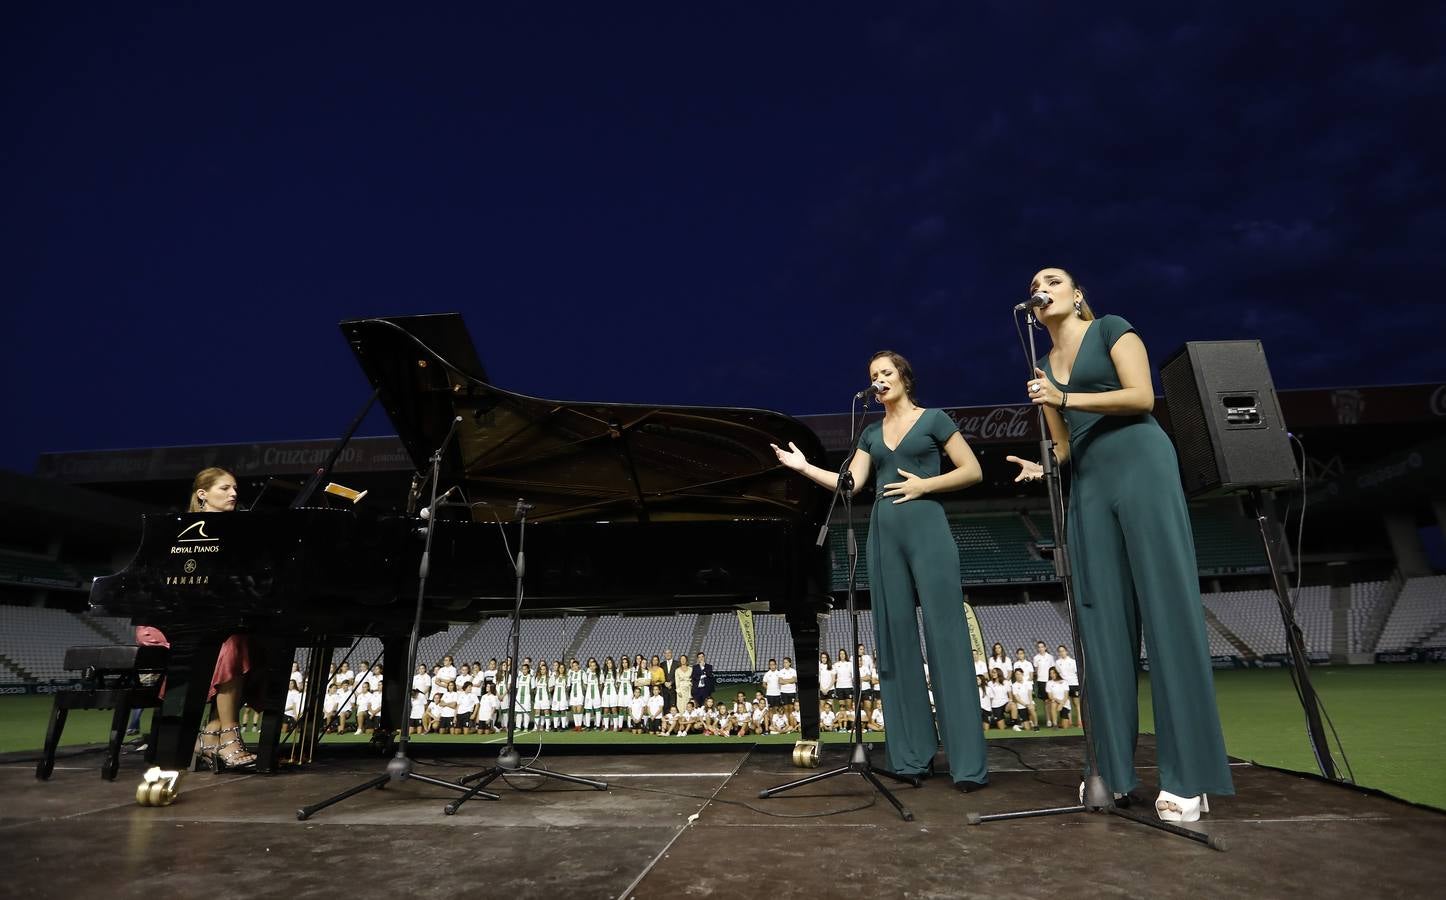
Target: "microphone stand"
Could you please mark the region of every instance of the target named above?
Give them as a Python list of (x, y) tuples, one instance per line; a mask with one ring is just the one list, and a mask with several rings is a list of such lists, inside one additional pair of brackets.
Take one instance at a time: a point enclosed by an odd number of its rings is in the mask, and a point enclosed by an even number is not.
[[(1180, 825), (1153, 818), (1117, 804), (1098, 770), (1096, 754), (1084, 713), (1088, 700), (1086, 667), (1088, 656), (1079, 620), (1067, 543), (1066, 512), (1058, 459), (1055, 454), (1055, 445), (1048, 428), (1043, 405), (1037, 406), (1037, 421), (1040, 437), (1041, 465), (1048, 495), (1054, 540), (1053, 563), (1065, 597), (1076, 654), (1080, 692), (1079, 720), (1084, 738), (1086, 772), (1082, 802), (1071, 805), (983, 815), (973, 812), (967, 813), (966, 820), (970, 825), (1024, 818), (1043, 817), (1088, 812), (1109, 814), (1201, 843), (1217, 850), (1225, 850), (1225, 843), (1222, 837), (1191, 830)], [(1029, 349), (1026, 364), (1032, 377), (1038, 357), (1034, 332), (1037, 321), (1032, 302), (1014, 308), (1025, 312)]]
[(857, 648), (860, 643), (859, 617), (856, 601), (856, 575), (858, 556), (852, 503), (854, 482), (849, 468), (853, 457), (852, 449), (856, 443), (868, 408), (868, 392), (863, 392), (863, 412), (858, 421), (858, 430), (851, 426), (850, 451), (846, 453), (838, 473), (838, 481), (816, 543), (822, 548), (827, 538), (830, 518), (837, 502), (842, 499), (846, 513), (848, 573), (846, 593), (848, 612), (852, 621), (853, 644), (853, 681), (854, 725), (852, 730), (849, 762), (843, 766), (760, 791), (758, 797), (765, 799), (810, 784), (848, 774), (860, 776), (887, 799), (905, 821), (913, 821), (914, 816), (879, 779), (880, 775), (916, 787), (920, 784), (920, 778), (896, 773), (875, 767), (871, 764), (868, 747), (863, 738), (863, 722), (859, 713), (861, 696), (860, 663)]
[[(509, 774), (526, 774), (589, 786), (597, 790), (607, 790), (607, 783), (536, 767), (529, 763), (523, 764), (514, 743), (515, 736), (520, 620), (524, 594), (525, 560), (525, 536), (528, 512), (533, 506), (519, 499), (516, 510), (519, 521), (519, 547), (516, 559), (512, 561), (515, 572), (515, 600), (512, 614), (509, 647), (507, 730), (506, 742), (499, 752), (496, 764), (483, 770), (462, 777), (454, 787), (466, 791), (443, 808), (446, 815), (454, 815), (465, 802), (478, 796), (493, 800), (500, 799), (498, 795), (482, 789), (499, 777), (505, 778)], [(476, 781), (471, 788), (460, 787)]]
[[(409, 719), (406, 708), (398, 711), (401, 722), (401, 730), (394, 757), (388, 762), (384, 773), (318, 803), (298, 808), (297, 819), (304, 821), (323, 809), (370, 789), (383, 787), (390, 781), (399, 783), (409, 779), (456, 791), (466, 790), (453, 782), (417, 773), (413, 768), (413, 761), (408, 755), (409, 733)], [(435, 530), (436, 516), (428, 516), (422, 529), (425, 533), (425, 542), (419, 565), (419, 580), (415, 611), (409, 640), (406, 673), (414, 670), (425, 597), (426, 583), (429, 575), (430, 555)], [(451, 441), (461, 420), (459, 416), (454, 418), (447, 434), (430, 459), (431, 497), (431, 510), (436, 508), (442, 454)]]

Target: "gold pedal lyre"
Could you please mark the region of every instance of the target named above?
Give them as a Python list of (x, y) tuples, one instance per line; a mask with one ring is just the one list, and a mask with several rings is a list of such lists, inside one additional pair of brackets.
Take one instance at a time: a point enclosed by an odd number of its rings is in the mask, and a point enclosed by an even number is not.
[(795, 743), (793, 754), (793, 762), (796, 767), (815, 768), (819, 766), (820, 760), (820, 749), (818, 741), (801, 740)]
[(180, 772), (176, 771), (163, 770), (158, 767), (152, 767), (144, 775), (136, 790), (136, 801), (140, 806), (153, 807), (170, 806), (179, 796), (179, 788)]

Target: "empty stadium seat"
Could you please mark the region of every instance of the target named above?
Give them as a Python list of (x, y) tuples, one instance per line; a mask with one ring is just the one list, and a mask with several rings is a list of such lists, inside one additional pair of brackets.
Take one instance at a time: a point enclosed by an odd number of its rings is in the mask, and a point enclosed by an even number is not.
[(1439, 646), (1446, 644), (1446, 607), (1446, 575), (1408, 579), (1404, 585), (1387, 620), (1374, 649), (1378, 652), (1396, 652), (1421, 647), (1428, 636), (1435, 636), (1432, 645)]

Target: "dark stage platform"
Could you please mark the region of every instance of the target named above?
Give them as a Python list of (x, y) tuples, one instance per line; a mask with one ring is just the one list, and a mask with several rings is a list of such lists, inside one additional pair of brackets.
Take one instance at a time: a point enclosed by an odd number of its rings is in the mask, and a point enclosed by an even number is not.
[[(335, 754), (302, 771), (274, 776), (187, 774), (178, 803), (159, 809), (137, 807), (133, 795), (144, 765), (132, 754), (115, 783), (101, 781), (98, 752), (63, 757), (50, 783), (38, 782), (21, 753), (0, 759), (0, 854), (4, 896), (82, 898), (367, 897), (605, 898), (1046, 897), (1250, 898), (1427, 896), (1446, 882), (1446, 815), (1375, 795), (1247, 764), (1235, 766), (1238, 797), (1219, 799), (1203, 827), (1229, 841), (1224, 853), (1115, 818), (1084, 815), (968, 826), (965, 814), (1072, 803), (1077, 785), (1079, 738), (990, 741), (992, 787), (964, 796), (940, 778), (898, 792), (917, 817), (907, 824), (858, 777), (837, 778), (772, 800), (757, 799), (758, 790), (804, 775), (778, 750), (545, 756), (548, 767), (610, 781), (607, 793), (566, 785), (521, 778), (499, 784), (501, 801), (473, 801), (454, 816), (442, 815), (451, 793), (414, 782), (368, 792), (298, 823), (295, 810), (382, 771), (382, 759)], [(424, 758), (419, 771), (449, 780), (492, 761), (487, 757)], [(1154, 798), (1153, 769), (1142, 765), (1142, 797)], [(1152, 744), (1144, 738), (1140, 762), (1152, 761)], [(830, 750), (823, 766), (841, 763), (841, 750)]]

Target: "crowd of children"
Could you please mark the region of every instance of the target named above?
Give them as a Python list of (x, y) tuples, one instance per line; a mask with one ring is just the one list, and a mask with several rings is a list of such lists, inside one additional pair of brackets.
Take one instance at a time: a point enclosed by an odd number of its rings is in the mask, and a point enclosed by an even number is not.
[[(1036, 642), (1036, 654), (1027, 659), (1025, 648), (1016, 648), (1014, 659), (1009, 659), (1002, 644), (996, 641), (992, 646), (990, 657), (986, 660), (975, 654), (974, 662), (984, 729), (1036, 730), (1040, 728), (1065, 728), (1078, 723), (1076, 708), (1079, 696), (1078, 666), (1065, 645), (1058, 645), (1056, 655), (1050, 653), (1042, 640)], [(1038, 703), (1044, 703), (1045, 715), (1041, 723), (1038, 710)]]
[[(790, 658), (770, 659), (752, 699), (739, 690), (732, 701), (713, 697), (712, 671), (699, 653), (697, 666), (669, 651), (660, 657), (643, 655), (551, 661), (522, 658), (514, 681), (506, 659), (457, 665), (451, 655), (429, 668), (419, 664), (410, 682), (409, 727), (418, 734), (490, 734), (507, 730), (509, 713), (517, 731), (593, 731), (680, 736), (695, 734), (731, 736), (795, 733), (801, 731), (796, 671)], [(1010, 660), (1002, 644), (994, 642), (989, 659), (974, 658), (983, 728), (1021, 731), (1072, 725), (1079, 693), (1076, 663), (1062, 644), (1053, 655), (1040, 640), (1031, 659), (1021, 647)], [(852, 659), (846, 649), (818, 657), (820, 732), (849, 732), (858, 724), (864, 732), (884, 731), (884, 714), (876, 662), (861, 643)], [(356, 673), (344, 662), (330, 669), (321, 709), (327, 731), (362, 734), (380, 725), (383, 672), (381, 664), (362, 665)], [(294, 663), (284, 720), (289, 728), (301, 716), (304, 703), (302, 669)], [(508, 694), (515, 682), (516, 700)], [(855, 673), (859, 688), (855, 702)]]

